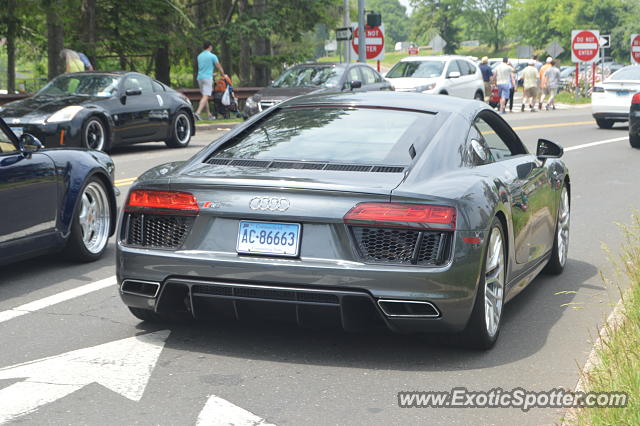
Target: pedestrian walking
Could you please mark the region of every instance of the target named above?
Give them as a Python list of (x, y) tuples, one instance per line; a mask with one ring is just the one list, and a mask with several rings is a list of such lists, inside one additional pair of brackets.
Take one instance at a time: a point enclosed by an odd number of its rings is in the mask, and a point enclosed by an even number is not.
[(63, 59), (65, 63), (65, 73), (69, 73), (80, 72), (85, 71), (85, 66), (78, 53), (70, 49), (61, 49), (60, 55), (61, 59)]
[(488, 64), (488, 58), (489, 57), (485, 56), (481, 59), (481, 63), (479, 67), (481, 71), (484, 85), (484, 92), (485, 102), (488, 102), (491, 96), (492, 87), (493, 71)]
[(560, 70), (555, 66), (556, 62), (552, 60), (551, 65), (545, 72), (545, 78), (548, 91), (549, 95), (549, 99), (546, 106), (546, 109), (549, 110), (550, 106), (554, 111), (556, 109), (555, 102), (555, 97), (557, 93), (559, 87), (560, 79)]
[(551, 63), (554, 58), (547, 57), (545, 65), (542, 66), (539, 71), (541, 88), (539, 104), (539, 109), (542, 110), (542, 106), (544, 102), (546, 97), (549, 93), (546, 82), (545, 74), (547, 70), (551, 67)]
[(210, 41), (205, 41), (203, 44), (203, 51), (197, 56), (198, 70), (197, 80), (202, 96), (195, 114), (197, 120), (201, 120), (200, 115), (204, 109), (206, 111), (208, 119), (215, 119), (215, 116), (212, 115), (209, 108), (209, 99), (212, 95), (214, 67), (215, 66), (221, 75), (226, 75), (216, 55), (212, 53), (213, 45)]
[(508, 65), (512, 68), (511, 77), (511, 86), (510, 88), (508, 104), (509, 108), (509, 112), (513, 112), (513, 106), (514, 94), (517, 87), (517, 83), (516, 72), (515, 67), (509, 61)]
[(533, 55), (532, 58), (532, 62), (533, 60), (535, 68), (539, 71), (543, 64), (537, 59), (538, 57), (537, 55)]
[(495, 70), (496, 82), (499, 91), (500, 99), (500, 113), (505, 114), (506, 112), (505, 107), (510, 95), (511, 84), (512, 78), (512, 67), (508, 65), (508, 58), (504, 57), (502, 63), (497, 66)]
[(531, 60), (528, 65), (523, 71), (523, 88), (524, 90), (521, 111), (524, 111), (528, 99), (528, 102), (531, 112), (535, 112), (535, 104), (538, 97), (539, 75), (538, 71), (535, 67), (535, 61)]

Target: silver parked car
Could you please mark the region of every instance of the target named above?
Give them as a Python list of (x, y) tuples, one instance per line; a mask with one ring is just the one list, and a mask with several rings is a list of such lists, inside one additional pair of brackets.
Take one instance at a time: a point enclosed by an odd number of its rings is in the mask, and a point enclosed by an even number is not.
[(541, 138), (536, 155), (530, 154), (509, 125), (486, 105), (480, 102), (411, 93), (364, 92), (302, 96), (282, 103), (258, 115), (215, 142), (188, 161), (162, 165), (147, 172), (132, 186), (120, 223), (117, 248), (117, 274), (122, 299), (137, 318), (154, 321), (178, 314), (201, 319), (209, 316), (283, 318), (302, 324), (334, 322), (351, 331), (377, 322), (397, 331), (432, 331), (463, 332), (470, 346), (490, 348), (498, 337), (504, 303), (521, 291), (542, 270), (560, 274), (566, 262), (569, 233), (569, 174), (561, 159), (562, 147)]

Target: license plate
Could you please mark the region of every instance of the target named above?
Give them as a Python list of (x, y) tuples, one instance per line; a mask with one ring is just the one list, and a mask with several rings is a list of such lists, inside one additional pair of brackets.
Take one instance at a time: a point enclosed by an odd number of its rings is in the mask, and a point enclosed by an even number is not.
[(253, 254), (260, 254), (296, 257), (299, 251), (300, 235), (301, 224), (268, 222), (248, 221), (240, 221), (236, 248), (238, 253)]
[(617, 91), (617, 96), (627, 96), (631, 93), (629, 91), (625, 91), (619, 90), (621, 91)]
[(23, 128), (21, 127), (10, 127), (10, 128), (16, 136), (16, 137), (20, 137), (23, 133)]

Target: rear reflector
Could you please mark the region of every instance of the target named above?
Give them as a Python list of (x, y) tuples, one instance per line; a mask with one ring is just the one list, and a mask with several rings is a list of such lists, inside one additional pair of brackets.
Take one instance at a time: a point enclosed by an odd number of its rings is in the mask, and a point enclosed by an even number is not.
[(640, 93), (636, 93), (632, 98), (632, 104), (640, 104)]
[(149, 209), (156, 210), (158, 209), (180, 211), (190, 214), (197, 214), (199, 210), (198, 204), (196, 198), (192, 194), (183, 192), (144, 190), (135, 190), (130, 193), (126, 208), (129, 209)]
[(376, 224), (381, 226), (426, 228), (454, 230), (456, 222), (456, 211), (454, 207), (413, 204), (389, 203), (361, 203), (352, 208), (344, 217), (344, 222), (348, 224)]

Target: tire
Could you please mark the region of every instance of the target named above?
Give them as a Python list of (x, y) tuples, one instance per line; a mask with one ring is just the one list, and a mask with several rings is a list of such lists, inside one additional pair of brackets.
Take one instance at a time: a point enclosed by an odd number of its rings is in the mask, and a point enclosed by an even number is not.
[[(483, 265), (481, 271), (481, 278), (478, 288), (472, 312), (468, 323), (462, 334), (461, 344), (469, 348), (486, 350), (492, 348), (498, 338), (501, 323), (504, 300), (504, 292), (506, 279), (506, 251), (505, 236), (501, 222), (495, 217), (491, 226), (483, 260)], [(492, 302), (497, 308), (492, 314), (487, 311)]]
[(99, 118), (94, 116), (85, 121), (82, 127), (81, 141), (83, 147), (105, 152), (110, 152), (111, 147), (108, 137), (108, 130), (104, 122)]
[(106, 249), (108, 243), (113, 215), (112, 206), (109, 199), (107, 189), (100, 179), (93, 177), (85, 184), (82, 190), (79, 202), (74, 212), (71, 227), (71, 231), (63, 253), (69, 258), (76, 261), (85, 262), (95, 261), (101, 257)]
[(632, 135), (630, 132), (629, 139), (629, 140), (631, 147), (636, 148), (640, 148), (640, 135)]
[(445, 96), (449, 94), (445, 91), (442, 91), (438, 94), (442, 95), (446, 95)]
[(190, 141), (192, 134), (191, 128), (192, 124), (188, 113), (182, 110), (178, 111), (171, 124), (171, 135), (165, 142), (168, 147), (173, 148), (182, 148), (187, 147)]
[(596, 118), (596, 122), (599, 128), (604, 129), (610, 129), (613, 127), (614, 123), (614, 121), (609, 119)]
[(166, 320), (164, 317), (151, 310), (144, 309), (132, 307), (128, 307), (128, 308), (132, 315), (141, 320), (146, 322), (157, 323), (165, 322)]
[(479, 101), (484, 102), (484, 96), (482, 92), (481, 91), (477, 91), (474, 96), (474, 100), (475, 100)]
[(544, 272), (549, 274), (558, 275), (562, 273), (566, 264), (567, 258), (569, 239), (570, 217), (570, 202), (568, 189), (565, 183), (561, 191), (560, 204), (558, 210), (558, 215), (552, 251), (549, 261), (545, 267)]

